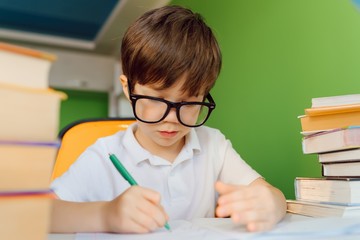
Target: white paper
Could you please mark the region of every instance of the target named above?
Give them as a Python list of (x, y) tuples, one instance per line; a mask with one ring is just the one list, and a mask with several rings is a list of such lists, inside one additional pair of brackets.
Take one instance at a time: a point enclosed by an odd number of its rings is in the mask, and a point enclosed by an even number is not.
[(314, 218), (294, 219), (288, 214), (273, 230), (261, 233), (249, 233), (244, 226), (239, 226), (232, 223), (230, 219), (203, 218), (190, 221), (177, 220), (168, 222), (172, 229), (171, 233), (165, 229), (160, 229), (152, 233), (146, 234), (118, 234), (96, 233), (80, 233), (76, 235), (76, 240), (154, 240), (187, 240), (204, 239), (208, 240), (257, 239), (265, 240), (276, 239), (336, 239), (342, 239), (342, 236), (352, 236), (356, 239), (360, 239), (360, 218)]

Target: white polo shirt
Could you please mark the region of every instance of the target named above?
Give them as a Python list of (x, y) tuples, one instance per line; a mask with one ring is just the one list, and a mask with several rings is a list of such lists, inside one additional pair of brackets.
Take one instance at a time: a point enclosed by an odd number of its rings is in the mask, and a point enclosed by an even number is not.
[(114, 153), (140, 186), (152, 189), (160, 193), (162, 197), (162, 205), (169, 216), (171, 220), (178, 219), (187, 219), (206, 217), (214, 217), (217, 195), (214, 186), (217, 179), (227, 183), (247, 185), (261, 176), (244, 162), (232, 147), (230, 143), (219, 130), (203, 126), (192, 129), (186, 137), (185, 145), (173, 163), (154, 155), (142, 148), (135, 138), (133, 132), (137, 126), (135, 122), (125, 131), (121, 131), (113, 135), (99, 139), (82, 154), (66, 173), (54, 180), (51, 186), (60, 199), (79, 202), (94, 201), (110, 201), (130, 187), (129, 183), (119, 174), (109, 158), (109, 153)]

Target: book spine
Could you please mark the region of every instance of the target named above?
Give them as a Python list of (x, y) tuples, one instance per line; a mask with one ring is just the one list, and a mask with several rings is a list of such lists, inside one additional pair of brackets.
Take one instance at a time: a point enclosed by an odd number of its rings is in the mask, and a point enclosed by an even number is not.
[(310, 116), (301, 116), (300, 119), (302, 130), (303, 131), (317, 131), (315, 130), (323, 131), (331, 129), (342, 128), (354, 125), (360, 125), (360, 110), (355, 112), (340, 113), (328, 115)]
[(328, 107), (311, 108), (305, 109), (305, 114), (308, 116), (317, 116), (334, 114), (341, 113), (352, 112), (356, 112), (356, 111), (360, 112), (360, 104), (350, 104), (348, 105), (344, 105)]
[(348, 161), (349, 162), (356, 161), (360, 161), (360, 148), (355, 148), (357, 149), (344, 150), (331, 152), (329, 153), (324, 153), (318, 154), (318, 159), (320, 163), (335, 162), (344, 162)]
[(66, 100), (67, 98), (67, 94), (63, 92), (55, 90), (51, 88), (43, 89), (39, 89), (22, 86), (19, 86), (15, 84), (1, 83), (0, 84), (0, 88), (3, 89), (11, 90), (16, 91), (25, 92), (35, 94), (43, 94), (58, 95), (61, 100)]
[[(345, 170), (344, 171), (346, 172), (336, 171), (335, 169), (331, 169), (332, 166), (336, 165), (340, 165), (345, 164), (350, 162), (332, 162), (330, 163), (322, 163), (321, 166), (321, 172), (322, 176), (328, 179), (356, 179), (360, 178), (360, 173), (352, 174)], [(336, 175), (334, 172), (335, 170), (337, 173)], [(355, 163), (357, 162), (353, 162), (351, 163)], [(351, 165), (347, 166), (350, 167), (350, 166)]]
[(54, 147), (58, 148), (60, 146), (60, 142), (58, 141), (49, 142), (45, 142), (27, 141), (16, 141), (4, 140), (0, 140), (0, 146), (3, 145), (14, 145), (31, 146), (37, 146), (42, 147), (40, 146), (47, 147)]
[(25, 55), (33, 57), (40, 58), (51, 61), (55, 61), (56, 60), (56, 56), (52, 54), (27, 48), (14, 45), (1, 42), (0, 43), (0, 50), (8, 51), (13, 53)]

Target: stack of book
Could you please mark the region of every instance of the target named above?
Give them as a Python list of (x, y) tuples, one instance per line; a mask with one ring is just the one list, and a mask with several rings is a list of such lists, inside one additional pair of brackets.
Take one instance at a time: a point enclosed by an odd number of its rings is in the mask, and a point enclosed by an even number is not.
[(64, 93), (53, 90), (48, 87), (50, 67), (55, 59), (54, 55), (31, 49), (0, 42), (0, 94), (1, 98), (0, 105), (1, 112), (0, 127), (0, 239), (46, 239), (50, 220), (51, 202), (53, 195), (50, 190), (50, 179), (59, 143), (57, 137), (61, 101), (67, 97)]
[(294, 213), (315, 217), (336, 216), (360, 216), (360, 94), (354, 94), (352, 95), (346, 95), (329, 97), (317, 98), (312, 99), (312, 107), (305, 110), (305, 115), (299, 117), (301, 122), (302, 132), (303, 137), (302, 144), (304, 154), (318, 154), (318, 160), (322, 167), (321, 178), (299, 177), (295, 178), (295, 192), (296, 200), (288, 200), (288, 211)]

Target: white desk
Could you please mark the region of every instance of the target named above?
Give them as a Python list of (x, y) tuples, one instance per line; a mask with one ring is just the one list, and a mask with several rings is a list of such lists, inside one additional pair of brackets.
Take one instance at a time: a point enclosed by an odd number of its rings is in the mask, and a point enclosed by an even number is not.
[[(209, 240), (218, 239), (222, 240), (231, 239), (257, 239), (268, 240), (272, 239), (276, 240), (287, 239), (309, 239), (344, 240), (360, 240), (360, 218), (321, 218), (313, 218), (297, 215), (287, 214), (283, 221), (276, 226), (272, 231), (263, 235), (253, 235), (249, 234), (241, 227), (234, 228), (230, 222), (230, 219), (200, 219), (187, 223), (195, 225), (187, 226), (190, 234), (187, 234), (186, 228), (180, 229), (176, 229), (175, 223), (169, 222), (172, 227), (175, 226), (175, 229), (170, 233), (164, 231), (145, 235), (111, 235), (91, 234), (87, 235), (65, 234), (49, 234), (48, 240), (76, 240), (81, 238), (81, 240), (90, 240), (107, 239), (111, 240), (134, 239), (155, 239), (159, 240), (166, 239), (183, 239), (187, 240), (196, 239), (204, 239)], [(198, 229), (202, 230), (199, 233)]]

